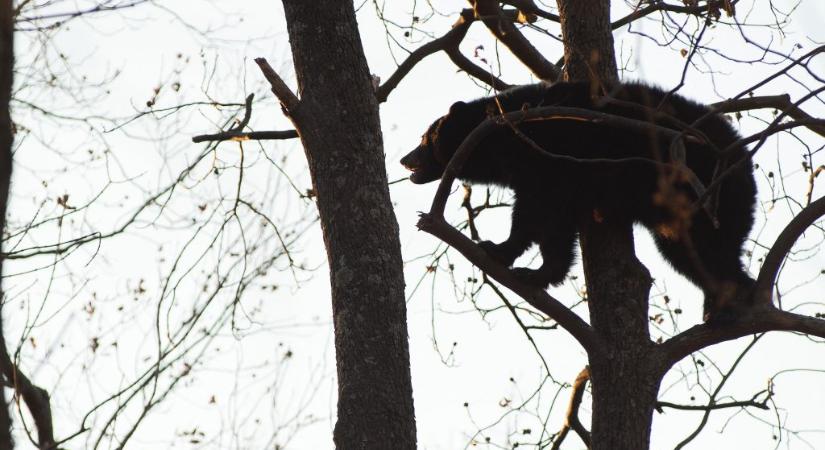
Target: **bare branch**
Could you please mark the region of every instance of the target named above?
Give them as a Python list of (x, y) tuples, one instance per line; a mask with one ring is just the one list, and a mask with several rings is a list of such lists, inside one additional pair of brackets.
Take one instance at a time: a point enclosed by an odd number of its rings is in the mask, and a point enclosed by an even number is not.
[(55, 443), (53, 433), (52, 418), (49, 395), (47, 391), (33, 384), (26, 375), (22, 373), (12, 360), (8, 352), (5, 340), (0, 335), (0, 370), (13, 389), (24, 401), (35, 423), (38, 434), (38, 447), (43, 450), (49, 450), (53, 448)]
[(389, 78), (376, 91), (376, 97), (380, 103), (386, 101), (390, 93), (397, 87), (400, 82), (412, 69), (415, 65), (426, 57), (439, 51), (444, 51), (459, 68), (474, 77), (498, 90), (505, 90), (509, 85), (482, 68), (473, 63), (460, 52), (459, 45), (465, 37), (470, 26), (475, 20), (472, 9), (465, 9), (461, 14), (457, 22), (453, 25), (452, 29), (439, 38), (421, 46), (409, 55)]
[[(14, 43), (13, 20), (13, 4), (12, 0), (5, 0), (0, 5), (0, 235), (6, 236), (6, 217), (12, 170), (14, 136), (12, 132), (12, 121), (10, 111), (10, 104), (14, 74)], [(11, 433), (12, 424), (9, 404), (6, 400), (5, 389), (0, 385), (0, 448), (13, 449), (13, 439)], [(0, 342), (2, 355), (7, 356), (4, 339), (2, 305), (6, 299), (1, 285), (0, 288), (0, 320)], [(2, 280), (3, 265), (5, 257), (0, 247), (0, 280)]]
[(756, 294), (765, 297), (758, 299), (765, 303), (770, 303), (770, 293), (782, 262), (796, 241), (809, 226), (825, 215), (825, 196), (811, 203), (795, 216), (780, 234), (766, 256), (758, 276), (756, 286)]
[(590, 378), (589, 366), (585, 366), (585, 368), (580, 372), (575, 381), (573, 387), (573, 391), (566, 416), (566, 425), (573, 429), (589, 449), (591, 446), (590, 433), (581, 423), (579, 417), (579, 411), (587, 383)]
[(448, 49), (447, 54), (454, 64), (469, 75), (489, 85), (495, 89), (500, 91), (508, 88), (511, 86), (504, 82), (486, 70), (473, 63), (456, 48), (452, 49)]
[(590, 379), (590, 373), (589, 366), (585, 366), (575, 379), (573, 386), (573, 390), (567, 412), (565, 418), (565, 422), (561, 429), (557, 434), (556, 438), (553, 443), (551, 450), (559, 450), (570, 429), (573, 429), (579, 436), (585, 444), (588, 449), (591, 447), (590, 440), (590, 433), (581, 423), (578, 416), (580, 407), (588, 380)]
[(252, 109), (252, 102), (254, 98), (254, 93), (250, 93), (245, 100), (245, 112), (244, 116), (240, 122), (236, 126), (232, 127), (227, 131), (239, 131), (246, 127), (251, 119)]
[[(711, 405), (715, 404), (716, 399), (730, 379), (736, 369), (748, 353), (753, 349), (756, 344), (765, 334), (761, 334), (754, 337), (744, 350), (739, 354), (730, 367), (724, 374), (714, 390), (710, 394), (708, 402)], [(674, 450), (679, 450), (683, 448), (700, 434), (707, 424), (711, 413), (713, 409), (705, 409), (700, 422), (692, 433), (675, 446)], [(769, 391), (768, 398), (772, 395)]]
[[(195, 143), (211, 141), (219, 142), (230, 140), (236, 141), (255, 140), (281, 140), (297, 138), (299, 136), (296, 130), (276, 130), (243, 132), (251, 119), (253, 94), (249, 94), (245, 102), (245, 113), (243, 119), (236, 125), (224, 132), (194, 136), (191, 140)], [(300, 102), (264, 58), (256, 58), (255, 61), (272, 87), (272, 91), (280, 101), (286, 113), (293, 111), (299, 106)]]
[(297, 138), (299, 136), (296, 130), (275, 130), (265, 131), (239, 132), (229, 131), (213, 134), (193, 136), (192, 143), (198, 143), (208, 141), (225, 141), (230, 140), (234, 141), (257, 140), (283, 140)]
[(722, 326), (713, 326), (706, 324), (697, 325), (681, 333), (661, 344), (661, 349), (665, 356), (665, 369), (694, 352), (712, 345), (750, 335), (771, 331), (789, 331), (803, 333), (814, 336), (825, 338), (825, 320), (810, 317), (779, 310), (771, 306), (762, 305), (750, 311), (749, 315), (738, 318), (736, 322)]
[(193, 143), (198, 143), (208, 141), (217, 141), (217, 142), (229, 140), (237, 141), (256, 140), (279, 140), (297, 138), (298, 134), (296, 130), (269, 131), (247, 132), (242, 131), (248, 124), (251, 118), (252, 110), (252, 101), (254, 98), (254, 94), (250, 94), (245, 101), (245, 114), (241, 121), (236, 125), (224, 132), (213, 134), (199, 135), (192, 138)]
[(273, 92), (288, 112), (293, 111), (299, 106), (300, 101), (273, 69), (265, 58), (255, 58), (255, 61), (259, 66), (264, 76), (270, 84)]
[(758, 402), (754, 400), (748, 400), (746, 401), (738, 401), (723, 403), (703, 405), (684, 405), (661, 401), (657, 402), (656, 408), (660, 410), (663, 408), (669, 408), (688, 411), (705, 411), (729, 408), (742, 408), (753, 407), (765, 410), (771, 409), (763, 402)]
[(742, 148), (751, 143), (758, 142), (753, 148), (749, 150), (747, 155), (731, 163), (725, 168), (715, 173), (711, 182), (706, 188), (704, 193), (696, 200), (695, 204), (708, 207), (709, 197), (715, 194), (723, 181), (743, 164), (754, 156), (771, 135), (787, 130), (799, 127), (825, 127), (825, 119), (812, 119), (787, 122), (781, 123), (782, 117), (777, 117), (768, 127), (759, 132), (737, 140), (721, 150), (721, 154), (725, 154), (737, 148)]
[(782, 95), (754, 97), (728, 100), (716, 103), (711, 105), (714, 111), (718, 113), (729, 113), (755, 109), (770, 108), (774, 108), (781, 111), (797, 121), (806, 122), (811, 122), (807, 126), (810, 130), (824, 137), (825, 137), (825, 126), (820, 123), (815, 123), (816, 119), (808, 114), (792, 102), (788, 94), (782, 94)]
[[(14, 12), (14, 19), (16, 23), (30, 23), (45, 20), (58, 20), (57, 24), (63, 24), (71, 19), (94, 14), (120, 10), (140, 5), (150, 0), (132, 0), (134, 1), (112, 5), (107, 2), (101, 2), (94, 6), (86, 9), (79, 10), (61, 13), (47, 14), (31, 16), (20, 16), (20, 8), (22, 4), (17, 7)], [(17, 29), (23, 31), (28, 31), (32, 29)], [(56, 25), (53, 23), (48, 25), (50, 27)]]
[(523, 35), (513, 23), (513, 21), (505, 17), (497, 0), (469, 0), (473, 5), (477, 18), (481, 19), (496, 38), (500, 41), (527, 67), (540, 79), (550, 81), (556, 81), (560, 76), (560, 71), (554, 64), (546, 59)]
[(480, 240), (479, 234), (474, 219), (480, 213), (473, 209), (471, 202), (472, 186), (468, 184), (464, 184), (463, 186), (465, 194), (464, 195), (461, 206), (466, 210), (468, 218), (467, 219), (467, 223), (471, 238), (474, 242)]
[(806, 193), (806, 205), (809, 205), (811, 202), (814, 188), (815, 180), (824, 169), (825, 171), (825, 166), (821, 165), (814, 169), (811, 167), (811, 172), (809, 176), (809, 184), (808, 189)]
[(580, 342), (588, 353), (601, 352), (601, 345), (598, 337), (590, 326), (576, 314), (569, 309), (542, 289), (526, 285), (517, 279), (510, 270), (488, 256), (483, 249), (445, 221), (442, 214), (422, 213), (418, 225), (419, 229), (431, 234), (457, 250), (473, 264), (489, 276), (497, 281), (523, 298), (531, 305), (557, 322)]
[(297, 138), (298, 134), (296, 130), (269, 131), (247, 132), (242, 131), (248, 124), (251, 118), (252, 110), (252, 101), (254, 98), (254, 94), (250, 94), (245, 101), (245, 114), (242, 120), (235, 126), (224, 132), (213, 134), (193, 136), (192, 141), (196, 143), (207, 141), (222, 141), (231, 140), (235, 141), (256, 140), (277, 140)]
[(411, 70), (415, 65), (426, 57), (434, 53), (454, 47), (456, 48), (466, 35), (467, 31), (473, 20), (466, 20), (463, 13), (462, 15), (449, 31), (442, 36), (434, 40), (423, 45), (411, 53), (396, 70), (376, 91), (376, 97), (380, 103), (385, 102), (389, 94)]
[(505, 0), (500, 3), (507, 4), (516, 8), (521, 12), (529, 15), (530, 14), (555, 22), (560, 22), (560, 18), (558, 15), (550, 13), (541, 9), (535, 4), (533, 0)]
[(614, 30), (637, 20), (658, 11), (665, 11), (700, 16), (700, 17), (705, 13), (719, 12), (720, 8), (728, 10), (728, 5), (735, 4), (736, 1), (731, 2), (728, 0), (719, 0), (715, 1), (711, 1), (706, 4), (692, 6), (667, 4), (662, 1), (654, 2), (643, 8), (637, 10), (618, 20), (610, 26)]

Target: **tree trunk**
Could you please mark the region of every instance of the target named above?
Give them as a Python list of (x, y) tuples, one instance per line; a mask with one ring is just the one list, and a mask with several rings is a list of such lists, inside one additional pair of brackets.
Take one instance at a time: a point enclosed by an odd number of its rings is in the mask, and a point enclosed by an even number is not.
[(416, 449), (416, 437), (410, 373), (403, 272), (397, 224), (390, 201), (377, 103), (359, 35), (352, 2), (324, 0), (283, 0), (301, 101), (295, 111), (289, 110), (305, 150), (314, 187), (330, 269), (338, 382), (338, 415), (333, 437), (337, 449)]
[(660, 381), (660, 365), (648, 333), (648, 298), (651, 279), (648, 270), (635, 258), (632, 226), (628, 224), (593, 223), (583, 229), (581, 235), (581, 244), (588, 296), (588, 304), (593, 327), (602, 338), (604, 345), (604, 354), (590, 356), (592, 403), (591, 448), (595, 450), (643, 450), (649, 447), (653, 411)]
[[(12, 124), (10, 116), (10, 104), (13, 76), (13, 33), (12, 0), (4, 0), (0, 5), (0, 237), (4, 232), (8, 197), (11, 179), (12, 149), (13, 141)], [(7, 403), (5, 397), (5, 388), (0, 386), (0, 448), (12, 450), (13, 446), (13, 441), (10, 433), (11, 421)], [(0, 346), (5, 346), (2, 323), (2, 304), (0, 304)], [(3, 256), (2, 251), (2, 246), (0, 246), (0, 277), (2, 277)], [(0, 289), (0, 299), (2, 296), (2, 289)]]
[[(592, 403), (591, 448), (595, 450), (641, 450), (649, 447), (652, 416), (661, 379), (661, 365), (649, 336), (648, 325), (648, 298), (651, 281), (650, 273), (636, 258), (631, 224), (614, 224), (607, 220), (596, 220), (598, 213), (594, 210), (594, 219), (583, 225), (580, 235), (582, 258), (587, 287), (591, 324), (604, 342), (604, 353), (590, 355)], [(618, 81), (609, 12), (610, 0), (558, 0), (565, 51), (565, 79), (571, 81), (590, 81), (596, 90), (600, 83)]]
[(591, 80), (612, 82), (618, 80), (618, 75), (613, 44), (613, 38), (610, 19), (610, 0), (590, 0), (586, 1), (568, 0), (558, 0), (558, 5), (564, 48), (564, 75), (566, 80), (571, 81)]

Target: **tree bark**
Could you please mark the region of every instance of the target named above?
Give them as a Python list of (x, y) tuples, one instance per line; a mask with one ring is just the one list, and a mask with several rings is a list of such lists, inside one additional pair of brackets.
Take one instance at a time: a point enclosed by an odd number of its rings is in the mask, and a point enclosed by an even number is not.
[[(12, 151), (13, 139), (12, 124), (9, 108), (12, 88), (14, 59), (13, 52), (13, 31), (12, 0), (4, 0), (0, 5), (0, 237), (4, 232), (8, 197), (11, 179)], [(13, 442), (11, 435), (11, 420), (5, 396), (5, 388), (0, 386), (0, 448), (12, 450)], [(2, 321), (2, 303), (0, 303), (0, 346), (5, 349)], [(0, 244), (0, 278), (2, 278), (3, 254)], [(0, 300), (4, 296), (0, 287)]]
[(584, 81), (584, 80), (613, 82), (618, 80), (618, 73), (613, 44), (613, 38), (610, 19), (610, 0), (591, 0), (587, 1), (567, 0), (558, 0), (558, 5), (564, 48), (564, 78), (569, 81)]
[[(651, 280), (649, 272), (636, 258), (631, 224), (618, 224), (597, 218), (599, 213), (594, 210), (594, 218), (582, 226), (580, 236), (583, 266), (586, 280), (591, 324), (604, 343), (604, 351), (590, 354), (592, 403), (591, 448), (595, 450), (637, 450), (649, 448), (653, 412), (661, 379), (662, 365), (648, 332), (648, 299)], [(590, 81), (596, 94), (601, 83), (618, 81), (618, 76), (610, 20), (610, 0), (579, 1), (575, 0), (558, 0), (559, 12), (565, 51), (565, 79), (571, 81)]]
[(300, 97), (298, 106), (288, 111), (299, 133), (309, 163), (330, 269), (338, 384), (338, 415), (333, 438), (337, 449), (416, 449), (416, 437), (410, 373), (403, 272), (398, 230), (389, 195), (377, 103), (359, 34), (352, 2), (325, 0), (283, 0)]
[(649, 337), (648, 318), (648, 299), (651, 280), (649, 272), (636, 258), (631, 224), (593, 223), (581, 230), (581, 245), (585, 277), (587, 282), (588, 302), (592, 326), (602, 338), (604, 351), (590, 358), (592, 401), (591, 449), (596, 450), (639, 450), (648, 448), (654, 407), (661, 378), (661, 362), (657, 357), (658, 353)]

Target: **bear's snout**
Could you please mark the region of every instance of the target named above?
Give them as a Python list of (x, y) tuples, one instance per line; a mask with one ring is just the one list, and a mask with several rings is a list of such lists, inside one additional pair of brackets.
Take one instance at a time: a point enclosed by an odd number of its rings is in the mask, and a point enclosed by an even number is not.
[(400, 162), (404, 167), (411, 171), (410, 180), (416, 184), (422, 184), (439, 179), (443, 170), (437, 165), (429, 154), (427, 149), (422, 147), (418, 147), (403, 157)]
[(404, 167), (413, 172), (421, 167), (421, 158), (418, 156), (419, 150), (417, 147), (416, 149), (412, 151), (403, 157), (400, 162)]

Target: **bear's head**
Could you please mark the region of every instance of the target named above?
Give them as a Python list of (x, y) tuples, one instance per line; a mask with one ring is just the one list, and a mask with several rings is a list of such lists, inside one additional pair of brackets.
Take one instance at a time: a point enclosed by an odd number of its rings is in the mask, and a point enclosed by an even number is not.
[(412, 172), (410, 179), (414, 184), (423, 184), (440, 179), (446, 167), (456, 150), (471, 131), (480, 124), (484, 117), (484, 113), (475, 114), (475, 108), (463, 102), (457, 102), (450, 107), (449, 113), (433, 122), (422, 137), (420, 145), (401, 159), (400, 163)]

